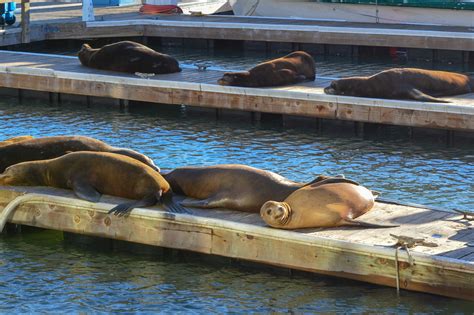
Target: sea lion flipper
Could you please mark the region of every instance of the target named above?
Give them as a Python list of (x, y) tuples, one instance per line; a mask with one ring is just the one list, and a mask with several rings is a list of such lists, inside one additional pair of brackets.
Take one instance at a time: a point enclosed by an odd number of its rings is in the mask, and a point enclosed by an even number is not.
[(173, 213), (184, 213), (191, 214), (192, 212), (191, 210), (186, 208), (180, 204), (176, 203), (173, 199), (173, 197), (172, 193), (169, 193), (164, 195), (161, 199), (162, 202), (166, 210)]
[(86, 181), (78, 179), (74, 179), (76, 180), (72, 180), (71, 185), (72, 190), (74, 191), (75, 195), (82, 199), (93, 202), (97, 202), (99, 201), (101, 197), (101, 193), (99, 193), (91, 184)]
[(204, 209), (217, 208), (225, 208), (226, 206), (225, 202), (220, 198), (215, 198), (217, 197), (213, 196), (206, 199), (201, 200), (183, 201), (180, 204), (185, 207), (204, 208)]
[(151, 194), (139, 200), (119, 204), (110, 210), (109, 210), (108, 214), (112, 213), (117, 216), (124, 216), (130, 213), (134, 208), (141, 207), (146, 207), (155, 205), (158, 201), (156, 194)]
[(312, 185), (312, 187), (320, 186), (322, 185), (336, 183), (348, 183), (353, 184), (357, 186), (361, 186), (358, 182), (348, 179), (339, 175), (333, 176), (334, 177), (321, 175), (316, 178), (316, 179), (304, 186), (307, 186)]
[(450, 102), (448, 101), (433, 97), (417, 89), (413, 88), (407, 92), (409, 98), (419, 101), (429, 102), (448, 103)]

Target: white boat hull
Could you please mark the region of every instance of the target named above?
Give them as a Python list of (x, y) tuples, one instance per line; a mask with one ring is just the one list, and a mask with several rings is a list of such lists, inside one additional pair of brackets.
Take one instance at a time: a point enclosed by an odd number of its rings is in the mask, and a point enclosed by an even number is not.
[(191, 12), (200, 12), (203, 14), (212, 14), (219, 13), (228, 12), (232, 11), (232, 8), (227, 0), (193, 0), (191, 1), (179, 1), (178, 5), (183, 11), (184, 14), (191, 14)]
[(311, 0), (229, 0), (235, 15), (244, 16), (262, 16), (271, 17), (304, 18), (337, 21), (374, 23), (409, 24), (434, 25), (474, 27), (474, 11), (470, 10), (459, 10), (427, 8), (373, 5), (330, 3), (322, 3)]

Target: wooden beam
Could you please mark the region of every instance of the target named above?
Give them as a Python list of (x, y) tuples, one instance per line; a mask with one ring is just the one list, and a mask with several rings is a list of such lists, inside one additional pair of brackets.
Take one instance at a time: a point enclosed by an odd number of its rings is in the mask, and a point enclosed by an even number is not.
[(21, 40), (22, 43), (29, 43), (30, 41), (30, 4), (29, 0), (21, 0), (21, 27), (22, 31)]
[[(370, 245), (351, 241), (349, 237), (344, 241), (297, 232), (280, 230), (262, 226), (256, 213), (254, 223), (240, 223), (238, 218), (242, 213), (229, 211), (224, 214), (218, 212), (213, 216), (211, 211), (202, 217), (198, 211), (206, 211), (196, 209), (194, 215), (174, 214), (163, 211), (159, 208), (145, 209), (135, 209), (127, 218), (108, 215), (107, 211), (122, 199), (104, 196), (98, 204), (76, 199), (70, 191), (48, 188), (0, 187), (0, 208), (25, 192), (41, 194), (42, 199), (33, 199), (20, 205), (10, 219), (12, 223), (115, 239), (157, 246), (189, 250), (202, 253), (241, 259), (278, 266), (347, 278), (394, 287), (396, 283), (395, 256), (395, 248), (390, 246)], [(458, 298), (474, 300), (474, 265), (466, 261), (439, 256), (418, 253), (415, 249), (410, 253), (416, 264), (410, 265), (408, 256), (404, 250), (399, 251), (400, 284), (402, 289), (438, 294)]]

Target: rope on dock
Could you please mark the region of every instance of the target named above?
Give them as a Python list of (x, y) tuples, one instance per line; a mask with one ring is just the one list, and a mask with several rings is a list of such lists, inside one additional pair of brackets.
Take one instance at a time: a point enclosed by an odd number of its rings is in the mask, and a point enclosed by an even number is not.
[(408, 262), (410, 266), (413, 266), (415, 263), (414, 259), (409, 249), (418, 246), (437, 247), (438, 244), (431, 242), (425, 241), (425, 238), (416, 238), (408, 236), (390, 234), (393, 238), (397, 239), (397, 243), (393, 245), (395, 248), (395, 257), (396, 279), (396, 283), (397, 295), (401, 294), (400, 293), (400, 274), (398, 257), (399, 257), (398, 253), (400, 248), (404, 248), (406, 250), (408, 257)]

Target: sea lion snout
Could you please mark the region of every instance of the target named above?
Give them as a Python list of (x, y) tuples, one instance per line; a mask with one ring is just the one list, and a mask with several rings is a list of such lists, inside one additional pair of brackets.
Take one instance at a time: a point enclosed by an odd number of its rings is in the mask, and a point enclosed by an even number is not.
[(271, 226), (275, 227), (279, 227), (286, 224), (289, 220), (291, 216), (291, 210), (288, 204), (284, 202), (268, 201), (261, 207), (260, 214), (264, 221)]
[(324, 88), (324, 92), (327, 94), (334, 95), (340, 94), (337, 92), (342, 92), (337, 89), (337, 82), (333, 81), (332, 81), (329, 87)]
[(218, 84), (223, 85), (231, 85), (231, 84), (234, 80), (233, 75), (228, 73), (225, 73), (222, 78), (218, 80)]

